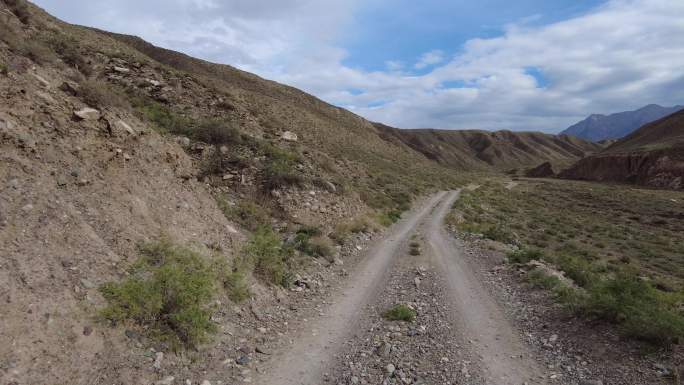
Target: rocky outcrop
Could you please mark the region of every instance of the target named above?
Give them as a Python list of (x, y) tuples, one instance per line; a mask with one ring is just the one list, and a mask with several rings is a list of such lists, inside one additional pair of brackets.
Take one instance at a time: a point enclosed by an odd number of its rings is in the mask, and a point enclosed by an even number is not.
[(559, 174), (560, 178), (628, 183), (660, 188), (684, 190), (684, 151), (670, 150), (672, 151), (648, 152), (617, 154), (610, 154), (591, 156), (583, 159), (568, 169)]
[(538, 166), (527, 171), (525, 174), (526, 177), (539, 178), (554, 177), (556, 174), (550, 162), (544, 162)]

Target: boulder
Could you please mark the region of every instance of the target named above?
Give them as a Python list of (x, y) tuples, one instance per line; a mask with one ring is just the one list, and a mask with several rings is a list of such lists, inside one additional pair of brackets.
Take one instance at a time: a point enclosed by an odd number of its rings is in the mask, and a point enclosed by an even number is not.
[(82, 120), (98, 120), (101, 116), (100, 111), (97, 110), (92, 108), (83, 108), (83, 109), (75, 111), (74, 112), (74, 116), (79, 119)]

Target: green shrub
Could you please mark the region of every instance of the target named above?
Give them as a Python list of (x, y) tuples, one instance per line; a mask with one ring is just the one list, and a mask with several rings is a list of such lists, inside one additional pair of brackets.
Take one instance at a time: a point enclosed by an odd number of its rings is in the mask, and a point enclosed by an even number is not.
[(93, 79), (88, 79), (80, 82), (78, 90), (78, 96), (89, 106), (95, 108), (113, 107), (124, 108), (129, 107), (129, 104), (121, 92), (119, 92), (106, 82), (101, 80)]
[(245, 280), (244, 274), (238, 271), (234, 271), (224, 276), (224, 286), (227, 292), (228, 297), (234, 302), (239, 303), (249, 298), (250, 294), (249, 288)]
[(542, 269), (537, 268), (528, 272), (526, 276), (526, 280), (533, 286), (539, 288), (550, 290), (555, 288), (562, 284), (559, 278), (548, 274)]
[(416, 311), (406, 305), (402, 304), (398, 304), (383, 313), (383, 317), (388, 320), (394, 321), (398, 321), (413, 322), (416, 317)]
[(591, 263), (584, 258), (570, 255), (561, 254), (552, 258), (552, 262), (562, 271), (564, 272), (566, 276), (574, 281), (578, 285), (582, 287), (586, 287), (599, 278), (594, 271), (596, 269)]
[(241, 135), (238, 128), (228, 122), (219, 120), (207, 120), (202, 122), (192, 131), (191, 136), (198, 140), (206, 143), (215, 145), (234, 144), (240, 144), (242, 141)]
[(516, 250), (508, 253), (508, 261), (511, 263), (526, 264), (533, 260), (543, 260), (545, 256), (541, 250), (535, 249), (527, 249), (523, 248), (523, 249)]
[(285, 287), (289, 286), (288, 276), (284, 258), (285, 253), (283, 247), (280, 237), (270, 228), (262, 226), (254, 233), (247, 246), (245, 251), (247, 256), (254, 267), (254, 271), (257, 276), (268, 282)]
[(684, 337), (684, 315), (680, 307), (682, 303), (683, 297), (681, 293), (666, 293), (658, 291), (649, 283), (631, 274), (621, 272), (614, 277), (601, 280), (593, 285), (588, 291), (588, 296), (583, 310), (588, 314), (618, 324), (626, 335), (662, 345), (669, 345), (677, 342)]
[(217, 202), (227, 219), (238, 223), (245, 228), (251, 231), (257, 230), (260, 226), (270, 224), (270, 217), (269, 210), (252, 202), (247, 201), (243, 201), (233, 206), (229, 204), (226, 198), (222, 196), (217, 196)]
[(269, 159), (263, 173), (264, 179), (264, 187), (268, 190), (279, 189), (284, 187), (293, 185), (297, 186), (301, 186), (304, 181), (302, 177), (295, 169), (295, 163), (288, 157), (276, 156)]
[(320, 236), (321, 232), (320, 229), (313, 227), (304, 227), (297, 231), (293, 243), (294, 248), (309, 256), (318, 257), (330, 257), (333, 253), (333, 249), (329, 240)]
[(7, 65), (3, 62), (0, 62), (0, 74), (7, 76), (9, 72), (9, 69)]
[(131, 275), (121, 282), (109, 282), (99, 288), (109, 305), (100, 312), (104, 318), (115, 323), (130, 320), (147, 329), (150, 336), (171, 344), (174, 348), (179, 346), (194, 347), (205, 341), (208, 335), (216, 330), (211, 320), (211, 309), (210, 304), (216, 291), (216, 274), (203, 255), (183, 247), (173, 245), (167, 239), (159, 242), (145, 244), (140, 247), (140, 261), (131, 269)]
[(189, 119), (177, 114), (167, 107), (159, 103), (146, 100), (138, 100), (136, 104), (138, 111), (142, 114), (144, 118), (152, 122), (159, 132), (163, 134), (168, 133), (183, 135), (191, 137), (192, 132), (191, 128), (193, 123)]

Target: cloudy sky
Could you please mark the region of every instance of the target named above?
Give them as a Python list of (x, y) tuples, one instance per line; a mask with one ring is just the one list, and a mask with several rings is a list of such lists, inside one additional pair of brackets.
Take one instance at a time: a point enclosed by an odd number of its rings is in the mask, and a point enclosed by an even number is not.
[(140, 36), (150, 42), (208, 60), (228, 64), (303, 89), (327, 101), (377, 121), (401, 127), (468, 128), (558, 131), (592, 113), (607, 113), (638, 108), (651, 102), (665, 105), (684, 104), (684, 0), (419, 0), (34, 0), (37, 4), (66, 21)]

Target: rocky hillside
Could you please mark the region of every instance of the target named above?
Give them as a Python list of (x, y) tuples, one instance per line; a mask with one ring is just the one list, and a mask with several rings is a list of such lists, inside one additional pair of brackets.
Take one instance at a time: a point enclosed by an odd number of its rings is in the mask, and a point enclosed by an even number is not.
[(610, 115), (594, 114), (563, 131), (561, 134), (570, 135), (596, 142), (607, 140), (613, 140), (623, 138), (642, 126), (684, 109), (684, 106), (664, 107), (655, 104), (651, 104), (634, 111), (629, 111), (611, 114)]
[[(370, 122), (297, 90), (224, 66), (215, 65), (147, 45), (139, 40), (63, 23), (23, 0), (1, 0), (0, 5), (0, 227), (0, 314), (0, 384), (50, 384), (153, 384), (177, 375), (199, 384), (208, 371), (215, 378), (228, 378), (240, 369), (223, 362), (241, 347), (270, 342), (253, 331), (279, 324), (304, 308), (315, 291), (325, 289), (324, 281), (345, 275), (343, 265), (377, 229), (396, 220), (415, 197), (428, 191), (456, 186), (460, 176), (404, 145), (387, 142)], [(287, 304), (296, 295), (296, 306)]]
[(680, 111), (658, 121), (645, 125), (630, 135), (614, 143), (598, 154), (582, 159), (570, 168), (560, 174), (562, 178), (632, 183), (649, 186), (676, 189), (684, 189), (684, 111)]
[(502, 131), (492, 132), (472, 130), (438, 130), (430, 129), (402, 130), (379, 124), (375, 124), (383, 133), (383, 137), (393, 143), (402, 143), (423, 154), (428, 158), (450, 167), (463, 170), (467, 169), (484, 170), (505, 170), (535, 166), (545, 162), (567, 165), (589, 154), (601, 150), (599, 145), (574, 137), (562, 135), (558, 136), (534, 132), (520, 132)]

